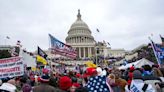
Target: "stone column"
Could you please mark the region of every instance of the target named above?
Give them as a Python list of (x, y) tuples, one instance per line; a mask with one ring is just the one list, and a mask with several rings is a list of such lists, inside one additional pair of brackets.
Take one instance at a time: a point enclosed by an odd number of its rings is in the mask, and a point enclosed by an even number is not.
[(76, 43), (78, 43), (78, 37), (76, 37)]
[(92, 55), (91, 48), (90, 46), (89, 49), (90, 55)]
[(88, 48), (88, 58), (90, 55), (89, 51), (90, 53), (89, 48), (88, 46)]
[(81, 48), (79, 46), (79, 58), (81, 58)]
[(86, 55), (85, 51), (85, 47), (83, 47), (84, 58), (85, 56), (86, 58), (85, 54)]

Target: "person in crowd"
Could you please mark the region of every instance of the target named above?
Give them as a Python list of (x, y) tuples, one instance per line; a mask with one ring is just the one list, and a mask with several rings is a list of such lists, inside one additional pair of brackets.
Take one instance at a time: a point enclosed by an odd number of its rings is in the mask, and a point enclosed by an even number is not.
[(54, 87), (58, 87), (57, 82), (57, 77), (55, 75), (55, 71), (54, 73), (52, 72), (51, 72), (49, 84), (50, 85)]
[(15, 79), (16, 87), (18, 91), (21, 91), (22, 87), (21, 86), (20, 78), (22, 77), (16, 77)]
[(48, 84), (49, 82), (50, 77), (48, 75), (44, 75), (42, 76), (41, 76), (40, 80), (41, 84), (37, 86), (34, 86), (33, 90), (31, 91), (36, 92), (63, 92), (57, 88), (53, 87)]
[(2, 84), (2, 80), (0, 78), (0, 87)]
[(163, 67), (161, 68), (160, 69), (160, 70), (164, 78), (164, 67)]
[(78, 83), (73, 83), (71, 87), (70, 86), (70, 91), (68, 92), (75, 92), (76, 89), (80, 87), (80, 84)]
[(89, 92), (87, 88), (85, 87), (78, 87), (80, 88), (76, 88), (75, 92)]
[[(90, 76), (88, 81), (86, 85), (86, 89), (87, 88), (89, 92), (111, 92), (110, 89), (111, 91), (110, 85), (107, 84), (107, 80), (105, 75), (103, 75), (102, 70), (99, 66), (97, 69), (95, 69), (92, 70), (93, 72), (91, 72), (89, 73), (93, 73), (92, 76)], [(93, 74), (95, 73), (94, 72), (96, 70), (97, 70), (97, 74)]]
[(72, 85), (72, 81), (70, 77), (66, 76), (62, 76), (61, 78), (60, 76), (59, 83), (59, 88), (64, 91), (69, 92), (69, 90)]
[(155, 67), (153, 67), (152, 72), (152, 74), (156, 77), (163, 77), (163, 75), (159, 68)]
[(117, 68), (114, 73), (114, 70), (112, 75), (111, 73), (108, 77), (108, 80), (109, 86), (110, 84), (114, 92), (125, 92), (125, 89), (124, 89), (127, 84), (127, 81), (123, 79), (120, 77), (121, 75), (119, 70)]
[(142, 74), (139, 70), (135, 70), (133, 73), (133, 77), (132, 81), (130, 85), (126, 85), (125, 88), (125, 92), (156, 92), (155, 89), (156, 88), (153, 88), (151, 84), (148, 84), (144, 83), (143, 79), (142, 81)]
[(31, 92), (32, 88), (30, 84), (28, 83), (27, 82), (28, 78), (27, 80), (27, 77), (22, 77), (20, 80), (21, 85), (22, 89), (23, 92)]
[(16, 85), (15, 87), (16, 84), (14, 79), (12, 79), (8, 80), (8, 81), (3, 83), (0, 87), (0, 92), (16, 92), (17, 90)]
[(82, 80), (83, 82), (82, 75), (79, 73), (78, 73), (75, 75), (77, 79), (77, 83), (79, 83), (82, 87)]
[(130, 70), (128, 74), (128, 85), (130, 85), (133, 78), (133, 72), (135, 69), (134, 65), (133, 64), (130, 68)]
[(161, 81), (161, 79), (157, 76), (154, 75), (152, 69), (153, 68), (149, 65), (145, 65), (143, 70), (142, 77), (143, 75), (143, 79), (144, 81), (149, 80), (157, 80)]

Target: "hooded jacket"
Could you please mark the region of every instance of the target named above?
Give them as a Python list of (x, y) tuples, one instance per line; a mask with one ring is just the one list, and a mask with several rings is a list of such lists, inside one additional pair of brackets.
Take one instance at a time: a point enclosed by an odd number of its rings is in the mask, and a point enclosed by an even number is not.
[(3, 90), (11, 92), (16, 92), (16, 86), (12, 84), (8, 83), (4, 83), (0, 86), (0, 90)]

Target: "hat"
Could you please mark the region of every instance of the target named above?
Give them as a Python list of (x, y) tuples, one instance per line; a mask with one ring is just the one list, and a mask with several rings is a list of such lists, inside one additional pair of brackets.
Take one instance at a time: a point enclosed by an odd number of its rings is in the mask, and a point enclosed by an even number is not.
[(76, 86), (74, 87), (79, 88), (80, 86), (80, 84), (78, 83), (73, 83), (72, 86)]
[(142, 79), (142, 74), (139, 70), (135, 70), (133, 73), (133, 79)]
[(134, 66), (131, 66), (130, 69), (131, 73), (132, 72), (135, 70)]
[(17, 87), (9, 83), (3, 83), (1, 87), (0, 85), (0, 89), (3, 90), (11, 92), (15, 92), (16, 88)]
[(86, 75), (91, 76), (97, 73), (96, 69), (94, 68), (87, 68), (86, 71)]
[(80, 78), (81, 76), (80, 72), (79, 74), (78, 72), (76, 75), (77, 78)]
[(43, 74), (48, 74), (49, 72), (49, 70), (45, 68), (42, 70)]
[(48, 75), (44, 75), (40, 77), (40, 81), (43, 82), (49, 82), (50, 77)]
[(68, 76), (64, 76), (60, 78), (59, 81), (59, 88), (63, 90), (67, 90), (72, 86), (72, 82), (70, 78)]
[(106, 70), (103, 70), (102, 73), (102, 75), (106, 76), (107, 74)]

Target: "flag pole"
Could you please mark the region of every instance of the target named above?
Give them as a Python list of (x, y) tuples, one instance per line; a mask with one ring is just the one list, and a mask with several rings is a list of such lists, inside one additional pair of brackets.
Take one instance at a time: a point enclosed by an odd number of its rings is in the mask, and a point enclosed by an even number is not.
[(151, 43), (152, 48), (155, 56), (158, 64), (159, 66), (160, 67), (161, 67), (160, 63), (155, 50), (154, 46), (150, 37), (148, 37)]
[(97, 60), (97, 45), (96, 48), (96, 65), (98, 65)]
[[(49, 45), (48, 52), (49, 50), (51, 54), (51, 49), (50, 48), (51, 44), (49, 35), (48, 34), (48, 39)], [(52, 59), (51, 58), (47, 61), (49, 61), (50, 68), (52, 71), (51, 67), (52, 69), (51, 64)]]

